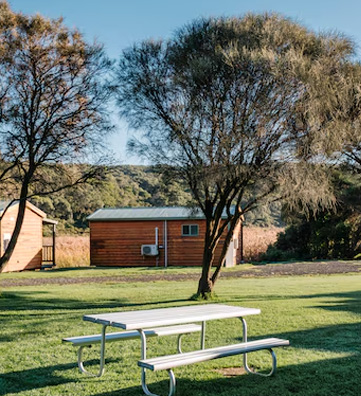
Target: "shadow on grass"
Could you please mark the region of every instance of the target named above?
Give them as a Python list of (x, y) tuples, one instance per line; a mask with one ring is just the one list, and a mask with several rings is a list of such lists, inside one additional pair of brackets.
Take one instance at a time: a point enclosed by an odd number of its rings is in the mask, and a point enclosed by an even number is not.
[(316, 305), (313, 307), (324, 309), (331, 311), (336, 311), (351, 312), (357, 314), (361, 314), (361, 291), (351, 291), (353, 292), (340, 293), (320, 294), (308, 296), (303, 296), (303, 298), (317, 298), (317, 299), (321, 298), (330, 299), (330, 301), (323, 302), (322, 304)]
[[(289, 332), (265, 334), (260, 337), (254, 337), (250, 336), (248, 340), (254, 340), (258, 338), (262, 338), (275, 337), (290, 340), (290, 345), (295, 348), (306, 349), (321, 350), (329, 352), (342, 353), (361, 353), (361, 321), (360, 323), (348, 324), (340, 324), (293, 332)], [(242, 339), (240, 336), (237, 341), (242, 343)]]
[[(330, 359), (301, 364), (295, 364), (280, 368), (274, 377), (266, 378), (250, 375), (235, 376), (230, 378), (222, 377), (202, 380), (202, 374), (197, 373), (195, 380), (183, 378), (179, 369), (175, 369), (177, 381), (177, 395), (182, 396), (240, 396), (265, 396), (269, 395), (278, 396), (298, 395), (307, 396), (357, 396), (361, 385), (361, 377), (359, 373), (361, 369), (361, 362), (358, 355), (336, 359)], [(116, 387), (117, 380), (105, 376), (98, 379), (90, 379), (85, 376), (79, 379), (66, 378), (67, 370), (76, 370), (76, 364), (71, 363), (31, 369), (0, 375), (0, 396), (28, 391), (45, 387), (55, 387), (81, 381), (84, 392), (87, 396), (138, 396), (142, 394), (141, 385), (93, 394), (95, 386), (99, 387), (102, 381), (113, 382)], [(150, 372), (150, 382), (149, 387), (151, 391), (161, 395), (166, 395), (168, 391), (168, 380), (162, 380), (157, 382)], [(64, 371), (64, 375), (59, 377), (59, 371)], [(192, 369), (197, 372), (197, 364)]]
[(243, 303), (247, 301), (272, 301), (283, 300), (306, 299), (310, 300), (313, 299), (319, 300), (320, 298), (329, 299), (329, 301), (325, 301), (321, 303), (317, 302), (318, 304), (309, 308), (319, 308), (332, 311), (353, 312), (351, 313), (361, 314), (361, 290), (359, 291), (337, 293), (322, 294), (302, 295), (294, 295), (290, 296), (280, 295), (261, 295), (255, 296), (251, 295), (239, 296), (237, 298), (225, 299), (225, 303)]
[[(50, 386), (56, 386), (72, 382), (74, 382), (73, 378), (67, 378), (64, 376), (59, 376), (57, 372), (61, 371), (66, 373), (66, 370), (78, 370), (77, 364), (73, 362), (71, 363), (54, 365), (50, 366), (40, 367), (3, 374), (0, 374), (0, 396), (6, 395), (10, 393), (17, 393)], [(96, 372), (99, 364), (99, 360), (94, 359), (87, 362), (87, 366), (95, 366), (94, 372)], [(107, 358), (106, 361), (108, 363), (120, 361), (118, 359)], [(85, 380), (90, 377), (83, 376)]]
[[(175, 371), (177, 382), (177, 395), (182, 396), (265, 396), (288, 396), (292, 395), (307, 396), (328, 396), (332, 395), (343, 396), (358, 396), (361, 385), (361, 378), (359, 374), (361, 367), (359, 356), (353, 356), (345, 358), (324, 360), (302, 364), (296, 364), (280, 368), (274, 377), (267, 378), (250, 375), (244, 375), (227, 378), (223, 377), (205, 380), (199, 375), (193, 380), (183, 378)], [(138, 396), (142, 394), (141, 386), (139, 386), (98, 393), (91, 393), (91, 396)], [(149, 384), (150, 391), (162, 395), (166, 395), (168, 391), (168, 380), (164, 380)], [(197, 370), (196, 365), (193, 370)]]
[[(23, 311), (60, 310), (87, 310), (83, 312), (88, 314), (90, 310), (107, 309), (130, 307), (159, 306), (159, 304), (167, 304), (187, 302), (189, 303), (189, 299), (180, 299), (161, 301), (134, 303), (129, 302), (129, 300), (116, 298), (90, 302), (81, 300), (66, 298), (65, 299), (53, 298), (45, 291), (39, 292), (37, 291), (35, 296), (33, 291), (5, 291), (1, 293), (0, 302), (0, 311)], [(39, 294), (44, 295), (44, 298), (38, 298)]]
[[(58, 310), (65, 311), (63, 310), (99, 309), (103, 308), (108, 309), (127, 306), (127, 299), (110, 299), (102, 300), (98, 302), (94, 301), (90, 302), (67, 298), (64, 299), (54, 298), (47, 292), (37, 292), (34, 296), (34, 292), (22, 291), (5, 291), (1, 293), (0, 304), (0, 311), (4, 312), (7, 311), (27, 311)], [(40, 294), (44, 295), (44, 298), (39, 298)]]
[[(293, 332), (275, 333), (262, 335), (262, 338), (267, 337), (276, 337), (290, 339), (292, 347), (300, 348), (313, 349), (340, 352), (351, 352), (356, 351), (361, 352), (361, 319), (358, 323), (346, 324), (339, 324), (331, 326), (318, 327), (312, 329)], [(317, 299), (317, 304), (307, 308), (311, 309), (314, 308), (337, 312), (341, 311), (361, 315), (361, 291), (351, 291), (353, 292), (295, 296), (294, 298), (309, 299)], [(267, 296), (267, 300), (273, 300), (280, 299), (280, 296)], [(319, 299), (321, 298), (330, 299), (320, 304)], [(241, 338), (238, 338), (239, 342), (241, 342)]]

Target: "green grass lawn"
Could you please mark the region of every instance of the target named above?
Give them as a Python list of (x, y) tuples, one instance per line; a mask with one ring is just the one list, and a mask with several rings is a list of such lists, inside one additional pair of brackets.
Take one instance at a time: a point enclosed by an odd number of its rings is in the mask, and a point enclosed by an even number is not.
[[(0, 279), (36, 279), (40, 278), (73, 277), (92, 277), (97, 276), (102, 277), (121, 276), (134, 277), (146, 275), (158, 275), (162, 274), (166, 275), (179, 274), (200, 274), (200, 267), (169, 267), (165, 269), (164, 267), (125, 267), (121, 268), (103, 267), (75, 267), (71, 268), (62, 268), (43, 271), (32, 271), (16, 272), (2, 273)], [(232, 272), (249, 269), (255, 266), (251, 264), (243, 264), (236, 266), (223, 269), (223, 272)]]
[[(231, 279), (221, 279), (216, 288), (219, 303), (261, 308), (262, 314), (248, 319), (249, 339), (274, 336), (290, 339), (290, 348), (277, 349), (278, 371), (275, 377), (265, 378), (248, 375), (224, 377), (221, 369), (240, 366), (241, 357), (233, 357), (175, 369), (178, 396), (237, 396), (300, 395), (305, 396), (358, 395), (361, 388), (361, 275), (337, 275), (331, 276)], [(60, 342), (63, 337), (100, 332), (100, 326), (82, 321), (82, 314), (123, 310), (146, 309), (192, 304), (188, 299), (196, 290), (195, 281), (137, 283), (64, 285), (60, 286), (16, 287), (1, 290), (0, 302), (0, 395), (27, 395), (134, 396), (143, 394), (140, 385), (140, 373), (136, 363), (140, 354), (139, 340), (108, 344), (106, 372), (102, 378), (89, 378), (79, 373), (76, 363), (76, 349)], [(208, 322), (206, 343), (208, 347), (241, 341), (241, 324), (238, 319)], [(149, 339), (148, 357), (175, 352), (176, 337)], [(168, 389), (167, 374), (149, 373), (150, 390), (162, 395), (167, 395)], [(266, 369), (269, 365), (269, 357), (264, 351), (249, 356), (249, 365)], [(199, 341), (197, 335), (184, 336), (184, 350), (198, 349)], [(90, 370), (97, 371), (97, 348), (86, 351)], [(33, 272), (30, 276), (43, 276)]]
[[(107, 267), (83, 267), (61, 268), (55, 268), (51, 270), (41, 271), (29, 271), (19, 272), (1, 273), (0, 280), (40, 279), (55, 278), (59, 277), (63, 278), (80, 277), (107, 277), (118, 276), (135, 277), (151, 275), (170, 275), (181, 274), (200, 275), (200, 267), (174, 267), (172, 266), (167, 268), (161, 267), (125, 267), (121, 268)], [(252, 269), (256, 270), (262, 267), (265, 263), (249, 263), (222, 269), (222, 273), (229, 273)], [(360, 265), (360, 261), (346, 260), (346, 264), (358, 266)], [(271, 267), (273, 266), (278, 267), (283, 265), (285, 263), (267, 263), (267, 266)], [(310, 262), (298, 262), (297, 265), (310, 264)], [(318, 261), (317, 264), (327, 264), (327, 261)]]

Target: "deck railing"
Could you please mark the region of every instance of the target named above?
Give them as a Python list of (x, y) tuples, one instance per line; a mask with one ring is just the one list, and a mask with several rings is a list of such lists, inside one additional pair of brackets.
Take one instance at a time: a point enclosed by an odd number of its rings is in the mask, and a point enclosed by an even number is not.
[(53, 246), (51, 245), (44, 245), (42, 248), (42, 263), (47, 264), (52, 264), (54, 263), (53, 250)]

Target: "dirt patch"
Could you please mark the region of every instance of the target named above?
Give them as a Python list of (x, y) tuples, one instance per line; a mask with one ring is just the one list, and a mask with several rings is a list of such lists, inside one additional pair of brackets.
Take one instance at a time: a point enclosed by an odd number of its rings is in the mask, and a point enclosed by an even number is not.
[(215, 371), (221, 374), (225, 377), (238, 377), (238, 376), (246, 374), (246, 372), (244, 368), (240, 367), (231, 367), (227, 368), (215, 369)]
[(310, 275), (339, 274), (345, 273), (360, 272), (361, 270), (361, 263), (334, 261), (330, 261), (328, 262), (293, 263), (271, 264), (261, 265), (257, 265), (250, 269), (232, 273), (222, 273), (224, 277), (241, 274), (240, 276), (246, 277), (247, 276), (258, 276), (262, 277), (275, 276)]
[[(258, 265), (248, 269), (221, 273), (221, 278), (236, 278), (259, 277), (288, 276), (299, 275), (317, 275), (340, 274), (361, 272), (361, 263), (349, 262), (331, 261), (328, 262), (293, 263)], [(0, 280), (0, 287), (31, 286), (55, 284), (54, 285), (80, 284), (91, 283), (110, 283), (133, 282), (177, 281), (194, 280), (199, 280), (199, 274), (151, 274), (153, 275), (125, 276), (103, 276), (81, 277), (65, 277), (22, 279), (12, 279)]]

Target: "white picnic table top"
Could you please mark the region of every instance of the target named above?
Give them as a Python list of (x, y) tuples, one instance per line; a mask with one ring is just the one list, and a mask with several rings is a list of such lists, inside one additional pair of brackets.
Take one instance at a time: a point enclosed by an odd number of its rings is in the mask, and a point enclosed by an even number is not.
[(118, 327), (127, 330), (145, 329), (156, 326), (165, 326), (177, 324), (182, 324), (194, 322), (204, 322), (210, 320), (222, 319), (247, 316), (260, 314), (260, 309), (252, 308), (240, 307), (222, 304), (197, 304), (199, 305), (143, 310), (119, 312), (90, 315), (84, 315), (83, 320), (114, 327)]

